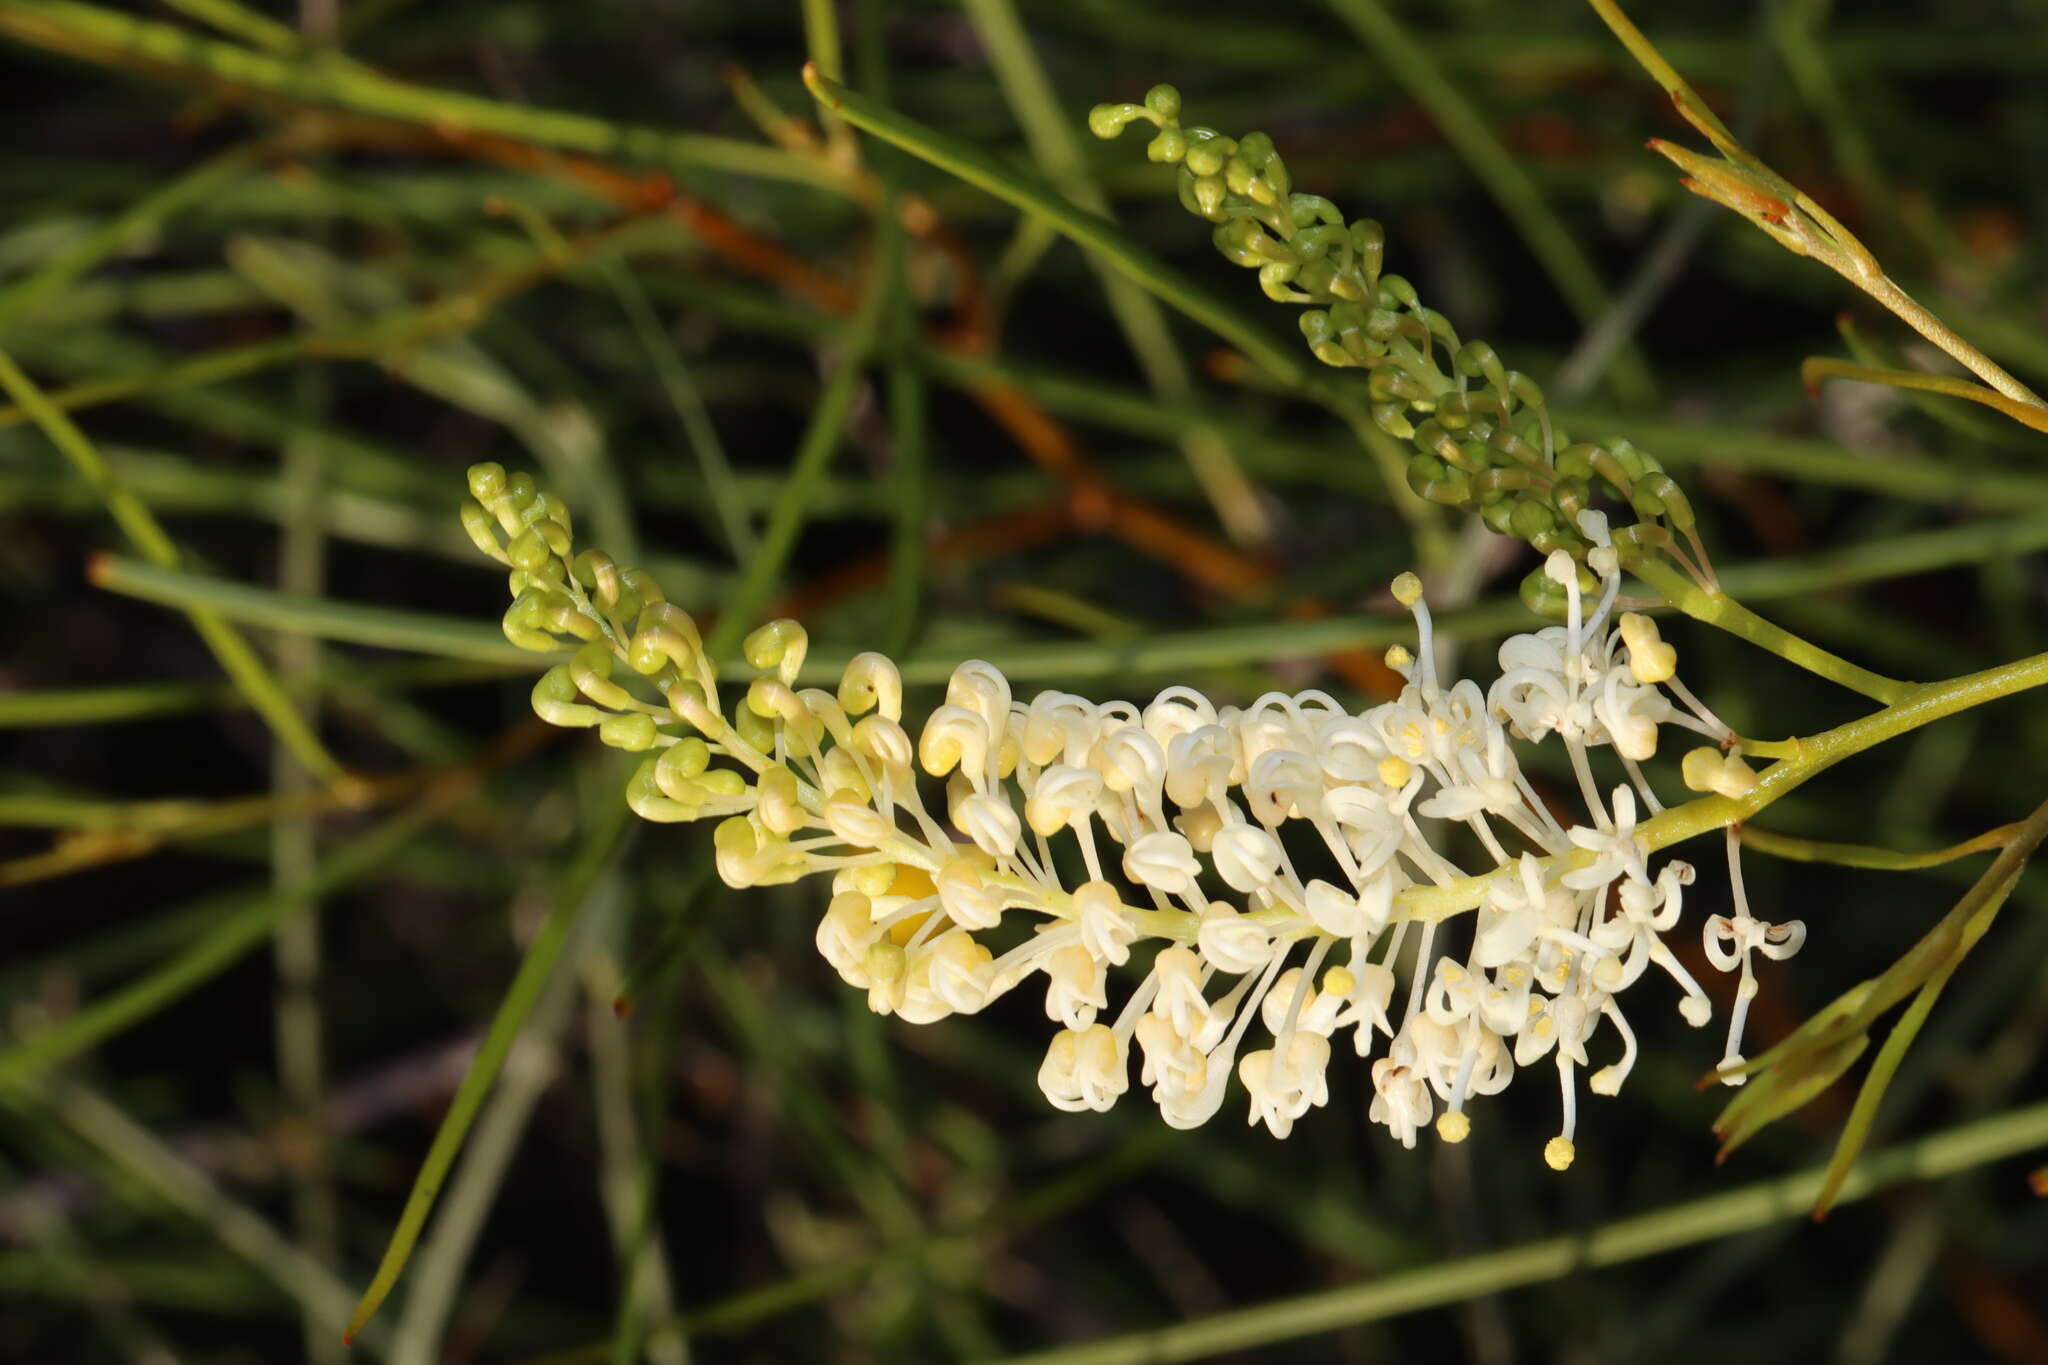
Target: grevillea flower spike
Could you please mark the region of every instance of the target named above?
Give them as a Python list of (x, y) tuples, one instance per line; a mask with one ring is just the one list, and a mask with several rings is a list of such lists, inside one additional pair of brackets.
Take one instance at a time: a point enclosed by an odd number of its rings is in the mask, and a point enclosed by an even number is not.
[[(1621, 998), (1644, 977), (1662, 976), (1687, 1023), (1706, 1025), (1712, 1007), (1666, 941), (1682, 929), (1687, 863), (1652, 864), (1636, 819), (1663, 808), (1639, 766), (1673, 727), (1714, 742), (1685, 760), (1687, 782), (1719, 791), (1746, 780), (1726, 728), (1676, 679), (1677, 654), (1646, 617), (1615, 613), (1621, 565), (1603, 514), (1582, 509), (1572, 523), (1584, 557), (1554, 548), (1543, 565), (1565, 621), (1503, 642), (1491, 684), (1441, 677), (1420, 581), (1403, 573), (1392, 590), (1416, 620), (1417, 646), (1387, 655), (1407, 683), (1397, 699), (1355, 712), (1324, 692), (1271, 693), (1238, 707), (1174, 686), (1142, 704), (1047, 691), (1021, 699), (994, 665), (968, 660), (953, 672), (940, 705), (913, 716), (896, 665), (875, 652), (850, 659), (832, 690), (802, 686), (808, 635), (794, 620), (761, 626), (742, 645), (755, 677), (727, 696), (693, 622), (646, 574), (573, 546), (568, 509), (525, 476), (477, 465), (464, 522), (476, 544), (511, 570), (506, 637), (529, 650), (574, 651), (535, 685), (534, 711), (644, 757), (625, 791), (632, 810), (652, 822), (713, 821), (717, 872), (735, 889), (825, 877), (816, 941), (823, 958), (879, 1012), (919, 1024), (976, 1012), (1014, 989), (1039, 991), (1052, 1031), (1037, 1078), (1048, 1103), (1065, 1110), (1108, 1110), (1138, 1081), (1170, 1126), (1200, 1126), (1237, 1094), (1247, 1120), (1281, 1137), (1329, 1096), (1325, 1077), (1341, 1037), (1371, 1066), (1371, 1118), (1409, 1145), (1426, 1126), (1453, 1143), (1470, 1133), (1469, 1106), (1540, 1063), (1555, 1067), (1562, 1115), (1543, 1157), (1559, 1170), (1573, 1161), (1578, 1092), (1618, 1093), (1638, 1054)], [(1784, 958), (1804, 941), (1802, 924), (1765, 925), (1738, 898), (1736, 915), (1704, 919), (1709, 961), (1742, 979), (1726, 1057), (1736, 1062), (1757, 953)], [(1523, 775), (1521, 749), (1553, 741), (1567, 750), (1583, 812), (1562, 819)], [(1475, 880), (1480, 888), (1470, 932), (1426, 906), (1425, 891)], [(1612, 750), (1618, 779), (1595, 776), (1599, 750)], [(1454, 842), (1484, 852), (1476, 866), (1453, 859)]]

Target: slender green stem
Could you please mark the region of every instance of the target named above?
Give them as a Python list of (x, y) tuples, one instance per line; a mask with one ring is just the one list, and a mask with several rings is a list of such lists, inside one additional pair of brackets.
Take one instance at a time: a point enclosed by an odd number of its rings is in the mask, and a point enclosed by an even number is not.
[[(565, 967), (578, 956), (582, 932), (572, 935), (563, 970), (553, 972), (513, 1041), (497, 1081), (475, 1121), (431, 1231), (421, 1242), (405, 1302), (392, 1336), (391, 1365), (428, 1365), (445, 1358), (443, 1335), (459, 1301), (464, 1270), (495, 1204), (538, 1101), (560, 1071), (559, 1038), (574, 1000), (575, 975)], [(592, 834), (597, 843), (606, 843), (617, 834), (607, 823)]]
[(1797, 209), (1789, 217), (1774, 213), (1762, 218), (1744, 210), (1740, 189), (1735, 199), (1716, 189), (1714, 166), (1691, 153), (1659, 145), (1666, 155), (1690, 167), (1701, 182), (1688, 187), (1738, 211), (1790, 250), (1819, 259), (2011, 401), (2035, 410), (2048, 409), (2046, 402), (1912, 298), (1887, 276), (1866, 247), (1822, 208), (1747, 150), (1622, 11), (1616, 0), (1588, 0), (1594, 10), (1659, 84), (1670, 94), (1682, 114), (1702, 132), (1747, 182), (1781, 196)]
[[(178, 608), (200, 602), (230, 619), (342, 641), (399, 649), (492, 668), (534, 666), (550, 658), (512, 647), (497, 630), (473, 620), (395, 608), (287, 596), (266, 588), (152, 566), (120, 557), (104, 557), (94, 562), (94, 583), (113, 591)], [(1247, 659), (1313, 658), (1349, 648), (1379, 648), (1412, 641), (1413, 625), (1404, 618), (1356, 614), (1301, 620), (1275, 620), (1155, 633), (1127, 640), (983, 642), (976, 652), (1016, 680), (1156, 677), (1192, 669), (1233, 666)], [(1876, 542), (1855, 558), (1832, 554), (1809, 560), (1770, 561), (1726, 572), (1723, 580), (1753, 600), (1801, 594), (2048, 546), (2048, 519), (1947, 529), (1898, 539), (1896, 557), (1885, 550), (1895, 542)], [(1530, 617), (1519, 601), (1497, 601), (1442, 615), (1436, 627), (1446, 638), (1488, 638), (1528, 628)], [(27, 704), (30, 718), (154, 706), (157, 693), (132, 694), (126, 689), (78, 705), (53, 697), (35, 697)], [(955, 654), (933, 652), (898, 661), (906, 683), (943, 683), (960, 660)], [(805, 685), (833, 685), (847, 656), (820, 649), (808, 655), (801, 676)], [(753, 672), (726, 660), (721, 675), (744, 681)], [(0, 693), (0, 728), (11, 723), (12, 699)]]
[[(348, 1290), (329, 1268), (251, 1208), (226, 1194), (211, 1176), (105, 1097), (73, 1081), (57, 1081), (35, 1084), (30, 1094), (94, 1147), (128, 1178), (211, 1233), (223, 1246), (290, 1296), (309, 1317), (335, 1330), (344, 1322), (350, 1301)], [(15, 1092), (0, 1096), (0, 1106), (18, 1110), (31, 1096)]]
[[(292, 1163), (293, 1226), (305, 1251), (324, 1267), (336, 1264), (339, 1254), (339, 1212), (328, 1141), (321, 1118), (325, 1096), (324, 1033), (319, 990), (322, 964), (320, 901), (309, 900), (303, 913), (287, 917), (276, 928), (273, 953), (278, 989), (275, 1007), (276, 1049), (280, 1088), (293, 1115), (308, 1135)], [(285, 592), (318, 596), (325, 587), (325, 537), (319, 514), (326, 487), (326, 454), (316, 442), (297, 440), (287, 443), (283, 453), (285, 528), (280, 553), (279, 584)], [(309, 880), (318, 862), (318, 831), (310, 813), (288, 815), (272, 824), (273, 882), (282, 890)], [(318, 673), (322, 646), (315, 637), (284, 633), (275, 646), (280, 681), (301, 682)], [(313, 788), (313, 779), (283, 742), (273, 742), (272, 789), (283, 800), (302, 797)], [(305, 1357), (316, 1365), (335, 1365), (340, 1359), (331, 1318), (306, 1312), (303, 1323)], [(299, 408), (311, 418), (325, 412), (328, 397), (326, 371), (311, 367), (295, 375)], [(308, 724), (318, 726), (318, 696), (313, 697)]]
[(477, 327), (506, 300), (558, 274), (583, 257), (619, 242), (644, 226), (645, 220), (626, 219), (577, 239), (566, 252), (537, 251), (505, 267), (496, 268), (423, 305), (395, 310), (360, 326), (334, 330), (308, 329), (293, 335), (218, 349), (145, 372), (83, 382), (44, 396), (38, 409), (16, 396), (16, 407), (0, 409), (0, 427), (38, 420), (37, 411), (69, 412), (183, 389), (202, 388), (293, 362), (384, 359), (403, 356), (411, 362), (408, 368), (451, 380), (449, 354), (426, 347), (428, 342), (456, 337)]
[(327, 597), (304, 597), (211, 578), (115, 556), (94, 559), (88, 573), (95, 587), (192, 611), (216, 612), (221, 618), (328, 639), (487, 663), (533, 662), (538, 657), (511, 644), (498, 629), (472, 619), (340, 602)]
[(1840, 1191), (1875, 1122), (1879, 1108), (1895, 1074), (1957, 967), (1990, 927), (2020, 874), (2017, 870), (2005, 878), (2002, 885), (1964, 925), (1961, 941), (1926, 981), (1889, 1032), (1858, 1093), (1827, 1168), (1826, 1181), (1816, 1196), (1814, 1218), (1824, 1218), (1839, 1198)]
[(164, 0), (168, 6), (227, 35), (274, 54), (288, 57), (298, 53), (302, 45), (300, 36), (292, 29), (233, 0)]
[(378, 1269), (350, 1319), (344, 1340), (354, 1338), (398, 1281), (469, 1130), (559, 962), (591, 888), (625, 832), (625, 808), (622, 802), (607, 806), (606, 823), (592, 837), (564, 877), (552, 907), (493, 1016), (492, 1023), (428, 1150)]
[(0, 320), (12, 318), (63, 292), (114, 253), (143, 238), (185, 208), (215, 196), (257, 164), (272, 145), (266, 142), (251, 142), (228, 148), (160, 187), (43, 264), (36, 271), (0, 290)]
[[(1046, 222), (1152, 294), (1228, 342), (1279, 385), (1317, 401), (1358, 428), (1369, 424), (1362, 399), (1314, 370), (1293, 350), (1279, 344), (1237, 309), (1154, 256), (1104, 218), (1080, 208), (1046, 184), (1005, 165), (968, 142), (945, 135), (807, 68), (804, 76), (814, 96), (852, 124)], [(1384, 452), (1394, 448), (1382, 437), (1363, 439), (1389, 480), (1389, 497), (1409, 525), (1425, 558), (1432, 560), (1444, 541), (1435, 509), (1414, 494)]]
[[(104, 724), (248, 705), (247, 698), (228, 685), (207, 686), (184, 683), (152, 683), (103, 687), (0, 692), (0, 730), (65, 725)], [(522, 651), (514, 651), (519, 657), (508, 655), (498, 662), (428, 659), (377, 666), (349, 665), (347, 669), (331, 668), (315, 679), (280, 681), (294, 695), (375, 694), (381, 689), (457, 686), (531, 672), (534, 659)]]
[(891, 527), (889, 571), (886, 589), (888, 627), (882, 650), (894, 656), (907, 652), (918, 631), (925, 579), (925, 542), (931, 468), (928, 434), (926, 382), (907, 347), (916, 334), (914, 302), (909, 292), (900, 232), (888, 220), (889, 209), (885, 206), (883, 230), (894, 247), (888, 267), (896, 272), (896, 306), (891, 324), (892, 344), (886, 370), (886, 402), (891, 442)]
[[(1135, 1334), (1010, 1359), (1007, 1365), (1161, 1365), (1263, 1346), (1452, 1303), (1500, 1290), (1545, 1282), (1574, 1272), (1620, 1264), (1762, 1227), (1806, 1213), (1825, 1178), (1824, 1170), (1812, 1169), (1603, 1225), (1583, 1235), (1558, 1237)], [(1858, 1164), (1844, 1183), (1840, 1202), (1856, 1200), (1901, 1182), (1933, 1180), (2048, 1144), (2048, 1102), (1964, 1125), (1877, 1153)]]
[(1300, 390), (1331, 391), (1291, 348), (1281, 346), (1241, 312), (1143, 248), (1106, 219), (1074, 205), (1052, 187), (1004, 163), (970, 142), (941, 133), (807, 68), (805, 80), (818, 100), (859, 128), (1036, 217), (1090, 251), (1099, 254), (1126, 277), (1213, 332), (1282, 384)]
[(1728, 632), (1821, 677), (1888, 705), (1900, 702), (1913, 692), (1914, 685), (1868, 671), (1812, 644), (1762, 618), (1719, 589), (1707, 591), (1663, 561), (1648, 561), (1633, 569), (1637, 576), (1660, 592), (1668, 604), (1687, 615)]
[[(1010, 0), (963, 0), (1011, 111), (1021, 125), (1034, 158), (1050, 182), (1072, 202), (1092, 213), (1115, 220), (1108, 200), (1090, 174), (1073, 130), (1077, 121), (1061, 103)], [(1101, 284), (1114, 319), (1143, 370), (1149, 387), (1167, 403), (1185, 403), (1195, 391), (1184, 358), (1155, 300), (1093, 252), (1087, 257)], [(1180, 434), (1181, 452), (1224, 527), (1239, 541), (1260, 541), (1272, 532), (1268, 517), (1227, 442), (1215, 429), (1195, 426)]]
[(301, 884), (258, 894), (220, 912), (202, 936), (136, 980), (0, 1052), (0, 1088), (28, 1081), (139, 1023), (221, 973), (269, 940), (279, 922), (311, 903), (377, 870), (391, 855), (470, 794), (472, 782), (460, 779), (443, 785), (322, 860), (310, 878)]
[(1801, 376), (1809, 391), (1817, 391), (1823, 378), (1842, 378), (1903, 389), (1933, 392), (1986, 406), (2036, 431), (2048, 432), (2048, 405), (2023, 401), (1953, 376), (1859, 364), (1833, 357), (1813, 356), (1802, 363)]
[(1745, 825), (1739, 834), (1744, 845), (1764, 853), (1791, 861), (1814, 862), (1880, 870), (1918, 870), (1939, 866), (1966, 857), (2004, 847), (2020, 827), (2010, 823), (1945, 848), (1919, 853), (1911, 853), (1871, 846), (1806, 839)]
[[(1467, 95), (1381, 0), (1326, 0), (1332, 10), (1379, 56), (1392, 75), (1424, 109), (1510, 220), (1583, 325), (1593, 327), (1611, 310), (1613, 301), (1599, 275), (1566, 226), (1548, 206), (1525, 168), (1493, 132)], [(1648, 405), (1653, 393), (1649, 368), (1637, 347), (1625, 346), (1611, 368), (1615, 390), (1631, 405)]]
[[(177, 548), (146, 505), (115, 479), (100, 452), (4, 351), (0, 353), (0, 384), (102, 498), (124, 535), (153, 565), (174, 569), (181, 559)], [(220, 614), (206, 607), (188, 608), (188, 618), (226, 672), (281, 741), (314, 777), (324, 782), (346, 784), (349, 778), (302, 718), (256, 651)]]
[(745, 564), (739, 582), (725, 602), (705, 643), (708, 657), (722, 662), (750, 627), (772, 595), (808, 515), (811, 502), (829, 460), (844, 438), (845, 425), (892, 294), (892, 271), (876, 267), (871, 276), (834, 371), (818, 401), (752, 557)]
[(454, 142), (478, 133), (686, 172), (712, 171), (790, 181), (843, 193), (842, 178), (810, 158), (747, 141), (615, 123), (584, 114), (536, 108), (399, 82), (332, 52), (313, 52), (294, 59), (258, 52), (169, 25), (70, 0), (19, 0), (0, 7), (0, 33), (98, 64), (127, 67), (215, 90), (224, 82), (316, 108), (344, 110), (426, 127)]
[(622, 915), (607, 916), (605, 941), (584, 956), (582, 978), (585, 995), (585, 1032), (591, 1055), (591, 1102), (596, 1121), (601, 1159), (595, 1175), (611, 1229), (620, 1287), (614, 1359), (623, 1365), (645, 1358), (652, 1365), (687, 1365), (688, 1348), (682, 1339), (642, 1342), (645, 1334), (675, 1315), (675, 1294), (666, 1239), (652, 1217), (657, 1169), (633, 1103), (631, 1064), (632, 1035), (614, 1007), (623, 983), (614, 950)]
[(754, 552), (755, 537), (727, 455), (701, 395), (693, 381), (671, 336), (663, 327), (627, 262), (613, 254), (599, 258), (598, 270), (617, 297), (673, 409), (710, 496), (718, 525), (736, 559), (745, 560)]

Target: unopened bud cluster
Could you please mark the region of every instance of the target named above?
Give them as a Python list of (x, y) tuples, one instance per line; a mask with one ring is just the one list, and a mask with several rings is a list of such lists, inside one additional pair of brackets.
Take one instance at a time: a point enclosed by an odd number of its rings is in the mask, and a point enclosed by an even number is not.
[[(1582, 566), (1560, 548), (1544, 566), (1566, 605), (1566, 622), (1505, 641), (1492, 685), (1439, 679), (1420, 581), (1404, 573), (1393, 591), (1417, 620), (1418, 649), (1389, 652), (1407, 684), (1398, 699), (1357, 713), (1322, 692), (1270, 693), (1240, 708), (1173, 686), (1143, 705), (1050, 691), (1020, 699), (998, 668), (973, 660), (954, 670), (942, 703), (914, 719), (896, 666), (877, 653), (852, 658), (831, 690), (799, 686), (808, 638), (792, 620), (762, 626), (742, 646), (755, 677), (726, 697), (693, 622), (644, 575), (572, 545), (567, 511), (525, 478), (486, 464), (472, 469), (465, 523), (480, 547), (512, 569), (506, 636), (526, 649), (574, 651), (535, 686), (533, 709), (553, 724), (595, 728), (604, 743), (646, 755), (626, 789), (631, 809), (653, 822), (713, 820), (717, 871), (734, 888), (829, 877), (815, 940), (825, 959), (879, 1011), (917, 1024), (979, 1011), (1019, 987), (1038, 991), (1054, 1029), (1037, 1081), (1058, 1108), (1107, 1110), (1138, 1078), (1168, 1124), (1188, 1128), (1218, 1113), (1235, 1078), (1251, 1121), (1280, 1136), (1328, 1097), (1326, 1071), (1340, 1038), (1371, 1063), (1371, 1117), (1409, 1145), (1425, 1126), (1453, 1142), (1470, 1132), (1467, 1106), (1533, 1065), (1555, 1068), (1563, 1118), (1543, 1153), (1559, 1169), (1571, 1162), (1580, 1077), (1594, 1094), (1615, 1094), (1638, 1055), (1620, 997), (1653, 969), (1673, 985), (1682, 1017), (1702, 1026), (1712, 1006), (1669, 947), (1693, 869), (1675, 859), (1653, 868), (1637, 814), (1661, 809), (1640, 769), (1670, 725), (1721, 741), (1728, 733), (1675, 679), (1676, 653), (1645, 616), (1611, 617), (1620, 578), (1615, 547), (1598, 512), (1577, 519), (1598, 596), (1581, 593)], [(1804, 939), (1800, 925), (1766, 925), (1742, 912), (1700, 926), (1709, 960), (1743, 980), (1726, 1054), (1737, 1059), (1754, 953), (1785, 957)], [(1585, 816), (1562, 820), (1522, 773), (1515, 744), (1554, 741), (1568, 750)], [(1748, 770), (1713, 745), (1686, 762), (1687, 777), (1719, 791)], [(1594, 779), (1589, 754), (1611, 748), (1626, 779), (1608, 789)], [(1483, 850), (1476, 867), (1452, 858), (1458, 845)]]
[[(1704, 567), (1689, 500), (1654, 457), (1627, 442), (1575, 442), (1551, 421), (1541, 389), (1525, 374), (1509, 370), (1484, 340), (1462, 341), (1445, 316), (1422, 305), (1410, 281), (1384, 270), (1385, 234), (1378, 221), (1346, 219), (1329, 199), (1293, 191), (1291, 178), (1269, 135), (1255, 131), (1238, 138), (1180, 122), (1181, 96), (1172, 86), (1159, 85), (1138, 104), (1098, 104), (1088, 117), (1096, 136), (1111, 139), (1136, 120), (1158, 129), (1146, 150), (1151, 160), (1178, 166), (1179, 199), (1189, 211), (1216, 225), (1212, 239), (1224, 258), (1257, 272), (1263, 292), (1277, 302), (1312, 305), (1300, 315), (1300, 328), (1314, 356), (1327, 365), (1366, 370), (1372, 421), (1412, 448), (1405, 475), (1412, 490), (1429, 500), (1478, 514), (1494, 531), (1524, 540), (1545, 555), (1560, 549), (1582, 564), (1594, 544), (1579, 531), (1579, 519), (1598, 493), (1633, 512), (1637, 524), (1615, 529), (1611, 540), (1625, 567), (1640, 557), (1675, 551), (1673, 532), (1688, 538), (1698, 559), (1673, 558), (1696, 576)], [(1523, 597), (1533, 609), (1556, 620), (1564, 610), (1564, 596), (1553, 578), (1539, 570), (1523, 581)]]

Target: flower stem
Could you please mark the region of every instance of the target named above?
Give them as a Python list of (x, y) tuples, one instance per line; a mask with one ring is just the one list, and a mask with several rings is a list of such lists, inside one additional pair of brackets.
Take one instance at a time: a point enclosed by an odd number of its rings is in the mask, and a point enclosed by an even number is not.
[[(1590, 1268), (1622, 1263), (1763, 1227), (1804, 1212), (1823, 1185), (1825, 1172), (1812, 1169), (1605, 1224), (1585, 1234), (1558, 1237), (1370, 1279), (1360, 1283), (1199, 1318), (1165, 1328), (1091, 1342), (1010, 1360), (1008, 1365), (1161, 1365), (1302, 1337), (1465, 1300), (1507, 1288), (1544, 1282)], [(1941, 1177), (2032, 1149), (2048, 1139), (2048, 1104), (2038, 1104), (1881, 1151), (1856, 1165), (1844, 1185), (1840, 1202), (1861, 1198), (1900, 1181)]]
[(1631, 570), (1642, 580), (1658, 590), (1672, 608), (1737, 636), (1808, 671), (1890, 706), (1901, 702), (1914, 692), (1915, 685), (1871, 672), (1822, 649), (1760, 617), (1723, 592), (1701, 588), (1667, 564), (1649, 560)]

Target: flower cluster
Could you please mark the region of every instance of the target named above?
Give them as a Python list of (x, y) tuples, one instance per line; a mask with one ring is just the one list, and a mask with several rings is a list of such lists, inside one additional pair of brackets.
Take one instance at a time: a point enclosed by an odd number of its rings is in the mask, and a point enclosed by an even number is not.
[[(1496, 532), (1524, 539), (1545, 556), (1560, 548), (1582, 563), (1594, 545), (1578, 526), (1596, 491), (1630, 509), (1638, 521), (1613, 532), (1612, 543), (1625, 565), (1662, 552), (1703, 582), (1710, 572), (1687, 497), (1654, 457), (1622, 439), (1606, 445), (1576, 441), (1551, 422), (1541, 389), (1526, 374), (1510, 371), (1485, 341), (1462, 341), (1444, 315), (1422, 305), (1411, 282), (1384, 270), (1385, 232), (1373, 219), (1346, 220), (1331, 200), (1291, 190), (1291, 178), (1269, 135), (1255, 131), (1237, 139), (1180, 121), (1181, 97), (1173, 86), (1159, 85), (1138, 104), (1098, 104), (1088, 118), (1097, 137), (1114, 139), (1132, 122), (1148, 122), (1159, 130), (1146, 148), (1151, 160), (1176, 165), (1180, 201), (1191, 212), (1215, 224), (1214, 243), (1226, 260), (1257, 271), (1262, 290), (1276, 302), (1313, 305), (1300, 315), (1300, 328), (1313, 354), (1326, 365), (1366, 370), (1372, 421), (1412, 448), (1405, 475), (1418, 496), (1477, 514)], [(1523, 596), (1533, 608), (1555, 618), (1565, 607), (1556, 578), (1539, 569), (1524, 580)], [(1692, 559), (1674, 542), (1673, 531), (1692, 545)]]
[[(1756, 781), (1720, 724), (1675, 677), (1676, 653), (1646, 616), (1613, 613), (1621, 571), (1601, 514), (1577, 519), (1598, 595), (1581, 593), (1582, 567), (1561, 549), (1544, 566), (1566, 604), (1566, 622), (1506, 641), (1492, 686), (1440, 679), (1420, 582), (1404, 573), (1393, 590), (1417, 621), (1418, 647), (1387, 656), (1408, 682), (1398, 699), (1355, 713), (1321, 692), (1271, 693), (1239, 708), (1171, 687), (1143, 705), (1048, 691), (1023, 700), (994, 666), (973, 660), (954, 670), (941, 704), (913, 722), (897, 667), (877, 653), (852, 658), (832, 691), (800, 686), (808, 640), (795, 621), (763, 625), (742, 646), (756, 675), (728, 705), (693, 623), (645, 576), (591, 551), (573, 557), (567, 511), (524, 478), (487, 464), (472, 469), (466, 524), (480, 547), (513, 569), (506, 635), (526, 648), (575, 651), (535, 686), (534, 710), (555, 725), (595, 727), (606, 744), (646, 754), (626, 792), (632, 810), (654, 822), (714, 820), (717, 871), (734, 888), (831, 877), (815, 940), (824, 958), (879, 1011), (917, 1024), (978, 1011), (1018, 987), (1039, 991), (1054, 1031), (1037, 1080), (1058, 1108), (1107, 1110), (1138, 1075), (1167, 1124), (1194, 1127), (1218, 1113), (1235, 1076), (1254, 1122), (1281, 1136), (1327, 1096), (1326, 1071), (1340, 1035), (1373, 1064), (1371, 1117), (1409, 1145), (1425, 1125), (1452, 1142), (1469, 1132), (1468, 1104), (1538, 1063), (1555, 1067), (1562, 1096), (1561, 1129), (1544, 1154), (1560, 1170), (1571, 1162), (1579, 1076), (1598, 1095), (1618, 1092), (1638, 1051), (1619, 998), (1653, 967), (1673, 984), (1686, 1021), (1706, 1024), (1711, 1004), (1669, 947), (1693, 869), (1678, 860), (1655, 866), (1638, 816), (1662, 809), (1639, 769), (1672, 726), (1717, 741), (1685, 756), (1689, 785), (1733, 794)], [(1712, 964), (1742, 977), (1726, 1053), (1737, 1059), (1755, 952), (1783, 958), (1804, 939), (1800, 924), (1766, 925), (1743, 911), (1707, 919), (1701, 931)], [(1568, 750), (1586, 819), (1562, 820), (1520, 769), (1516, 745), (1553, 739)], [(1626, 781), (1603, 790), (1590, 756), (1612, 748)], [(1476, 849), (1478, 872), (1452, 855)]]

